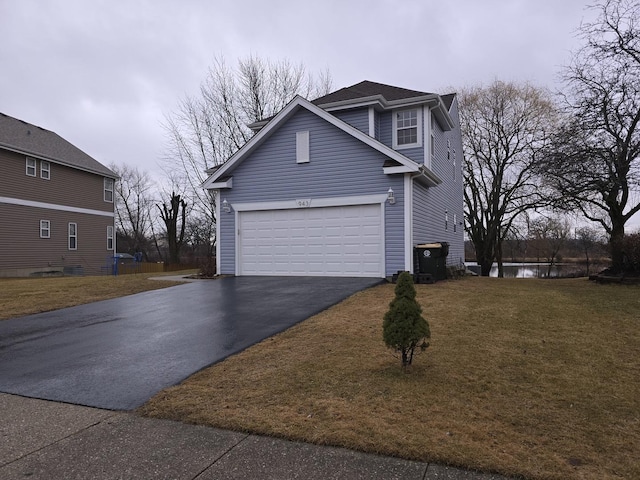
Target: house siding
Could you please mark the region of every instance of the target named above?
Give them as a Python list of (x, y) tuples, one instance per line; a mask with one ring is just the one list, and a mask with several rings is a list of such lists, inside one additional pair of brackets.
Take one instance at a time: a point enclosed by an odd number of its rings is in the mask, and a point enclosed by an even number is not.
[(362, 132), (368, 135), (369, 133), (369, 117), (367, 108), (358, 108), (360, 109), (344, 110), (334, 112), (330, 112), (335, 116), (346, 123), (356, 128)]
[[(385, 234), (385, 271), (388, 276), (404, 267), (403, 194), (403, 180), (401, 175), (384, 175), (383, 168), (386, 156), (318, 117), (302, 107), (254, 152), (245, 159), (233, 172), (233, 189), (221, 190), (221, 200), (227, 200), (233, 208), (234, 203), (279, 201), (312, 198), (324, 198), (385, 194), (390, 187), (394, 190), (397, 201), (395, 205), (384, 204)], [(218, 222), (220, 233), (221, 274), (234, 274), (236, 261), (236, 234), (235, 213), (221, 213)], [(295, 140), (297, 131), (309, 131), (310, 153), (310, 163), (296, 164)], [(368, 117), (364, 108), (367, 123)]]
[[(464, 226), (460, 224), (464, 220), (463, 213), (463, 188), (461, 178), (462, 144), (457, 108), (457, 104), (454, 100), (450, 113), (456, 126), (453, 130), (444, 132), (434, 119), (432, 125), (435, 143), (435, 156), (432, 160), (431, 168), (437, 176), (443, 180), (439, 186), (429, 188), (415, 182), (413, 190), (414, 211), (413, 224), (413, 245), (430, 242), (448, 242), (450, 246), (447, 261), (448, 265), (456, 265), (464, 262)], [(458, 224), (454, 226), (454, 214)], [(455, 148), (456, 154), (454, 163), (453, 152)]]
[(41, 160), (37, 160), (36, 177), (27, 176), (25, 172), (26, 155), (0, 149), (0, 164), (2, 168), (2, 175), (0, 175), (0, 196), (15, 198), (26, 200), (112, 212), (114, 208), (113, 202), (104, 202), (104, 177), (62, 165), (50, 162), (50, 180), (41, 178), (40, 173)]
[(392, 112), (382, 112), (379, 116), (379, 135), (378, 140), (389, 148), (393, 148), (392, 141)]
[[(33, 272), (55, 270), (62, 270), (66, 267), (82, 266), (82, 273), (95, 275), (100, 274), (108, 256), (114, 253), (107, 249), (106, 231), (108, 225), (113, 225), (113, 218), (107, 217), (0, 203), (0, 217), (3, 223), (2, 234), (0, 234), (0, 276), (21, 276), (19, 270), (28, 270)], [(77, 250), (68, 250), (68, 222), (77, 223)], [(40, 220), (50, 220), (50, 238), (40, 238)]]
[[(83, 274), (100, 274), (108, 256), (114, 253), (107, 248), (106, 230), (108, 225), (114, 226), (114, 203), (104, 201), (104, 177), (55, 163), (50, 161), (50, 180), (41, 178), (40, 170), (41, 160), (36, 161), (36, 176), (27, 176), (25, 172), (26, 155), (0, 149), (0, 196), (11, 202), (36, 202), (49, 205), (56, 208), (44, 208), (4, 202), (0, 200), (0, 276), (24, 276), (37, 271), (62, 270), (66, 267), (82, 267)], [(68, 222), (77, 223), (77, 250), (68, 250)], [(40, 220), (49, 220), (51, 224), (51, 236), (47, 239), (40, 238)], [(65, 210), (74, 208), (92, 210), (98, 213), (78, 213)]]

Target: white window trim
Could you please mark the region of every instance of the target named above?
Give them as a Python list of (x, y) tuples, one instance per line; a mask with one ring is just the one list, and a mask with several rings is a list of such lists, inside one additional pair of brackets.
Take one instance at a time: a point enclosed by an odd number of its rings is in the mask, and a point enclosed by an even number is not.
[(40, 220), (40, 238), (50, 238), (51, 234), (51, 224), (49, 220)]
[[(26, 174), (27, 176), (36, 177), (37, 175), (37, 162), (35, 158), (27, 157), (26, 158)], [(33, 173), (29, 173), (31, 168)]]
[[(42, 160), (41, 159), (40, 166), (40, 177), (43, 179), (50, 180), (51, 172), (50, 162)], [(45, 177), (45, 173), (46, 171), (46, 175)]]
[[(110, 203), (114, 203), (115, 186), (115, 182), (112, 178), (104, 177), (104, 201)], [(111, 199), (107, 199), (107, 192), (111, 192)], [(109, 185), (110, 183), (109, 188), (108, 187), (108, 183)]]
[[(69, 222), (68, 225), (68, 250), (77, 250), (78, 248), (78, 227), (76, 222)], [(71, 241), (73, 238), (74, 240), (74, 245), (72, 248)], [(74, 232), (72, 235), (72, 225), (74, 226), (73, 230)]]
[[(410, 148), (414, 148), (422, 146), (422, 110), (416, 107), (414, 108), (407, 108), (403, 109), (393, 110), (392, 115), (392, 137), (393, 149), (398, 150)], [(417, 131), (417, 140), (415, 143), (398, 145), (398, 138), (397, 113), (404, 111), (415, 111), (416, 113), (417, 123), (416, 127)]]
[(112, 225), (108, 225), (107, 228), (107, 250), (109, 251), (113, 251), (114, 249), (114, 226)]

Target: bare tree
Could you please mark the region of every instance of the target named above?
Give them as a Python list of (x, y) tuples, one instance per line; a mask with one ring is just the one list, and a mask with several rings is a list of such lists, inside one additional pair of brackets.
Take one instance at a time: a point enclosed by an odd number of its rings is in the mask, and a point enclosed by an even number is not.
[(168, 147), (163, 163), (164, 167), (188, 198), (195, 217), (199, 219), (200, 229), (206, 232), (199, 237), (215, 240), (215, 197), (200, 187), (208, 175), (207, 171), (224, 163), (252, 137), (253, 133), (247, 125), (273, 116), (278, 112), (296, 95), (315, 97), (329, 93), (332, 83), (330, 75), (326, 72), (316, 77), (308, 74), (302, 64), (294, 64), (286, 60), (280, 61), (264, 60), (254, 55), (239, 61), (236, 69), (230, 68), (222, 57), (216, 58), (200, 88), (199, 95), (185, 97), (179, 104), (176, 111), (166, 116), (165, 129), (167, 133)]
[(531, 240), (535, 242), (536, 246), (543, 255), (548, 263), (547, 278), (551, 273), (552, 267), (556, 264), (559, 259), (559, 253), (570, 237), (571, 231), (571, 225), (566, 217), (556, 216), (546, 217), (548, 216), (539, 216), (532, 220), (529, 227), (529, 236)]
[(185, 236), (187, 209), (187, 204), (178, 193), (172, 192), (169, 203), (163, 202), (162, 206), (156, 205), (160, 213), (161, 218), (165, 226), (165, 232), (168, 248), (168, 263), (173, 264), (180, 264), (180, 252), (184, 243)]
[(527, 84), (521, 85), (496, 81), (487, 88), (479, 87), (461, 91), (460, 97), (461, 127), (465, 153), (463, 172), (465, 184), (464, 203), (466, 222), (465, 229), (475, 248), (477, 262), (481, 267), (481, 275), (488, 276), (494, 261), (498, 261), (499, 276), (503, 276), (502, 253), (502, 243), (509, 233), (515, 220), (524, 212), (541, 206), (543, 202), (534, 168), (538, 152), (545, 146), (556, 117), (555, 105), (546, 91)]
[(145, 260), (149, 260), (149, 249), (151, 244), (152, 230), (152, 218), (151, 213), (154, 204), (153, 197), (154, 184), (146, 172), (124, 165), (111, 164), (110, 167), (120, 178), (115, 185), (116, 213), (116, 226), (119, 237), (118, 245), (129, 253), (141, 252)]
[(541, 166), (548, 185), (555, 190), (555, 197), (561, 199), (557, 206), (570, 210), (578, 210), (589, 220), (602, 226), (608, 234), (614, 271), (620, 270), (623, 263), (622, 243), (626, 224), (634, 214), (640, 211), (640, 27), (640, 2), (628, 0), (607, 0), (593, 7), (599, 10), (599, 17), (593, 22), (582, 25), (579, 32), (585, 44), (574, 56), (572, 64), (565, 69), (564, 76), (568, 89), (565, 99), (567, 121), (555, 137), (553, 145)]

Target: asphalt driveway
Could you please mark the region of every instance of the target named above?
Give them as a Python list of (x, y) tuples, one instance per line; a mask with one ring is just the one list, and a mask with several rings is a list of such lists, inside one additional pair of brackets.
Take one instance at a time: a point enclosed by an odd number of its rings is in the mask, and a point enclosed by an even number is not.
[(381, 279), (361, 278), (282, 277), (229, 277), (216, 280), (202, 281), (0, 322), (0, 392), (115, 410), (128, 410), (140, 406), (158, 391), (178, 383), (195, 372), (289, 327), (327, 308), (354, 293), (379, 283)]

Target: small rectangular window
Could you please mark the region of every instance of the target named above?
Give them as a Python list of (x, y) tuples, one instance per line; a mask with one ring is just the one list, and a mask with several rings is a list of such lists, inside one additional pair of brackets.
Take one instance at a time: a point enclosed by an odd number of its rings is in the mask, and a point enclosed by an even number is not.
[(110, 225), (111, 226), (107, 226), (107, 250), (113, 250), (114, 248), (114, 227)]
[(48, 220), (40, 220), (40, 238), (50, 238), (50, 221)]
[(114, 180), (110, 178), (104, 178), (104, 201), (106, 202), (113, 203), (114, 195)]
[(76, 223), (70, 222), (68, 225), (68, 246), (69, 250), (76, 250), (77, 248), (77, 225)]
[(310, 163), (310, 156), (309, 131), (301, 131), (296, 133), (296, 163)]
[(35, 177), (36, 175), (36, 159), (27, 157), (26, 160), (26, 175)]
[(49, 180), (50, 178), (50, 162), (42, 160), (41, 163), (41, 167), (40, 172), (41, 178)]

